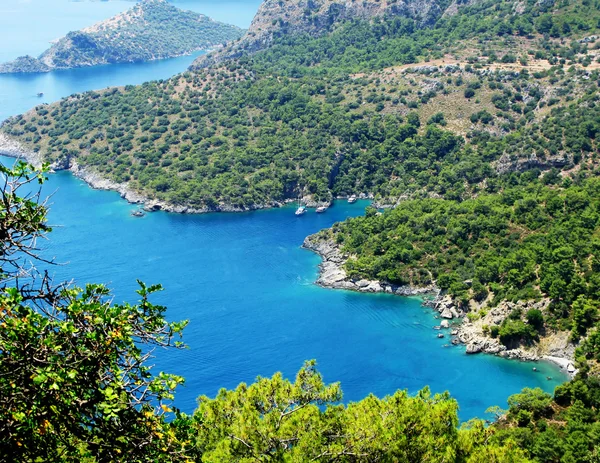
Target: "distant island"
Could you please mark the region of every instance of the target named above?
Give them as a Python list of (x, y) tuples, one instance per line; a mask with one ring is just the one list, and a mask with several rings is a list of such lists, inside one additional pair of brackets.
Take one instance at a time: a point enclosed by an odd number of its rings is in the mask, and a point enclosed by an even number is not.
[(214, 47), (239, 38), (244, 34), (244, 30), (236, 26), (217, 22), (204, 15), (174, 7), (165, 0), (143, 0), (132, 8), (111, 18), (79, 31), (70, 32), (58, 40), (37, 58), (30, 56), (23, 56), (9, 62), (0, 64), (0, 73), (26, 73), (47, 72), (57, 69), (66, 69), (106, 64), (147, 61), (184, 55), (196, 51)]

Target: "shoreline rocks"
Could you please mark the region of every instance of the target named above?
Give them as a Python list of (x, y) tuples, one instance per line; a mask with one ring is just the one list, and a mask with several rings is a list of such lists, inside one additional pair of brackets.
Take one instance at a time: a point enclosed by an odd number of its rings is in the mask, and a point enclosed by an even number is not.
[(42, 159), (40, 155), (25, 147), (20, 143), (1, 132), (0, 133), (0, 155), (4, 155), (10, 157), (18, 159), (22, 159), (35, 166), (36, 167), (41, 167), (42, 163)]
[(145, 210), (149, 212), (160, 211), (175, 213), (181, 213), (200, 214), (212, 212), (241, 212), (261, 209), (273, 207), (281, 207), (281, 203), (275, 202), (264, 205), (257, 205), (252, 208), (240, 208), (229, 205), (220, 205), (215, 208), (195, 208), (184, 205), (175, 205), (156, 199), (149, 198), (130, 188), (129, 185), (112, 181), (103, 177), (99, 174), (85, 167), (79, 165), (73, 161), (70, 166), (64, 170), (70, 170), (74, 175), (82, 180), (94, 189), (114, 191), (118, 192), (122, 198), (132, 204), (141, 204)]
[(438, 288), (433, 285), (425, 287), (417, 287), (409, 285), (400, 286), (390, 283), (364, 279), (356, 280), (349, 277), (343, 267), (347, 257), (342, 254), (337, 246), (332, 242), (328, 240), (321, 240), (315, 235), (311, 235), (304, 240), (302, 247), (312, 251), (321, 256), (322, 261), (319, 266), (320, 272), (316, 283), (321, 286), (336, 289), (343, 289), (369, 293), (376, 293), (380, 292), (402, 296), (416, 296), (433, 295), (437, 297), (440, 294)]
[(480, 318), (472, 321), (466, 316), (458, 328), (454, 344), (466, 344), (466, 354), (487, 353), (505, 358), (526, 361), (549, 361), (556, 364), (572, 377), (577, 373), (574, 364), (574, 358), (575, 346), (569, 342), (569, 334), (566, 332), (548, 333), (540, 338), (536, 344), (528, 347), (520, 346), (509, 348), (502, 344), (499, 339), (489, 336), (487, 332), (492, 326), (500, 326), (503, 322), (516, 308), (524, 313), (530, 309), (545, 310), (551, 301), (547, 299), (539, 301), (520, 301), (516, 303), (504, 301), (493, 308), (485, 310)]
[[(267, 204), (260, 204), (247, 208), (242, 208), (226, 204), (221, 204), (214, 208), (195, 208), (184, 205), (175, 205), (160, 200), (147, 197), (131, 188), (125, 183), (119, 183), (106, 178), (89, 168), (80, 165), (75, 161), (71, 160), (70, 162), (54, 163), (49, 166), (54, 171), (69, 170), (73, 175), (82, 180), (92, 188), (99, 190), (116, 191), (124, 199), (130, 203), (142, 205), (147, 212), (161, 211), (175, 213), (181, 213), (200, 214), (214, 212), (244, 212), (279, 207), (294, 200), (288, 200), (281, 202), (274, 201)], [(43, 158), (40, 154), (29, 149), (19, 142), (0, 132), (0, 154), (17, 159), (22, 159), (37, 167), (41, 167)]]
[(132, 204), (139, 204), (143, 206), (144, 210), (151, 212), (161, 211), (173, 213), (186, 214), (201, 214), (215, 212), (244, 212), (284, 206), (285, 203), (275, 201), (271, 203), (255, 205), (248, 208), (242, 208), (226, 204), (220, 204), (214, 208), (196, 208), (184, 205), (179, 205), (171, 204), (162, 200), (149, 198), (130, 188), (128, 184), (115, 182), (109, 179), (104, 178), (99, 174), (83, 166), (79, 166), (76, 162), (72, 162), (70, 167), (64, 170), (70, 170), (73, 174), (85, 182), (93, 189), (114, 191), (118, 192), (122, 198)]
[[(514, 303), (505, 301), (497, 307), (490, 309), (482, 319), (472, 322), (465, 315), (462, 310), (457, 309), (451, 297), (443, 294), (437, 286), (416, 287), (409, 285), (400, 286), (385, 282), (363, 279), (357, 280), (349, 277), (343, 267), (348, 257), (342, 254), (338, 246), (329, 239), (323, 239), (317, 235), (311, 235), (305, 239), (302, 247), (316, 253), (322, 258), (317, 284), (326, 288), (351, 290), (360, 292), (375, 293), (379, 292), (403, 296), (434, 296), (422, 303), (434, 309), (442, 319), (440, 328), (450, 328), (450, 320), (463, 319), (462, 323), (452, 325), (452, 344), (465, 344), (467, 354), (486, 353), (524, 361), (536, 361), (543, 360), (552, 362), (564, 369), (572, 378), (577, 372), (573, 362), (575, 346), (568, 344), (568, 334), (560, 333), (543, 337), (538, 345), (530, 350), (519, 347), (515, 349), (508, 349), (497, 340), (484, 334), (483, 325), (499, 325), (518, 304), (524, 308), (544, 308), (545, 302)], [(239, 208), (229, 205), (221, 205), (214, 209), (203, 208), (199, 209), (169, 204), (159, 200), (148, 198), (133, 190), (126, 184), (118, 183), (103, 177), (99, 174), (72, 161), (70, 165), (58, 164), (51, 165), (52, 169), (69, 171), (95, 189), (116, 191), (128, 202), (134, 204), (142, 204), (147, 211), (162, 211), (178, 213), (238, 212), (276, 207), (280, 207), (293, 199), (281, 203), (275, 202), (246, 209)], [(0, 154), (15, 158), (21, 158), (37, 167), (42, 166), (42, 157), (0, 131)]]

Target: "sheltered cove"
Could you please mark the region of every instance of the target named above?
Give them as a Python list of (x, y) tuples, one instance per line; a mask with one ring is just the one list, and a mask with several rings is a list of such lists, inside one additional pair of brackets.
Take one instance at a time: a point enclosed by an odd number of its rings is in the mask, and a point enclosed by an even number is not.
[[(530, 349), (519, 347), (510, 350), (497, 339), (486, 336), (483, 332), (482, 326), (487, 322), (500, 324), (515, 307), (528, 308), (544, 308), (549, 301), (535, 302), (531, 301), (514, 303), (505, 301), (490, 310), (486, 317), (476, 322), (471, 322), (463, 311), (455, 307), (453, 299), (434, 284), (424, 287), (418, 287), (409, 285), (399, 286), (386, 282), (362, 279), (356, 280), (349, 277), (343, 266), (348, 258), (331, 239), (323, 239), (317, 234), (306, 238), (302, 247), (318, 254), (322, 259), (316, 284), (326, 288), (349, 290), (368, 293), (384, 293), (401, 296), (421, 296), (426, 298), (423, 304), (435, 310), (443, 321), (435, 329), (451, 329), (452, 344), (465, 344), (467, 354), (486, 353), (510, 359), (525, 361), (548, 361), (557, 365), (570, 376), (574, 377), (577, 372), (574, 366), (574, 346), (568, 343), (568, 333), (557, 333), (542, 338), (540, 344)], [(450, 322), (457, 319), (457, 323)]]

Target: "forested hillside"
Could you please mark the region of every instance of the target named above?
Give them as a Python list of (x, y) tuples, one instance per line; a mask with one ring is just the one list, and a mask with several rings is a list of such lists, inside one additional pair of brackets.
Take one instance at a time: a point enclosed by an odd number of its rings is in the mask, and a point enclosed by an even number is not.
[[(169, 80), (120, 89), (76, 95), (48, 107), (44, 106), (7, 122), (1, 130), (42, 154), (45, 158), (67, 168), (72, 160), (118, 182), (123, 182), (148, 197), (178, 205), (217, 208), (226, 204), (248, 209), (302, 195), (326, 202), (336, 195), (370, 193), (386, 198), (432, 192), (449, 197), (467, 197), (483, 179), (496, 179), (501, 172), (553, 167), (566, 168), (586, 163), (594, 147), (593, 138), (583, 129), (594, 122), (594, 98), (598, 80), (595, 43), (580, 43), (575, 37), (590, 37), (596, 29), (597, 6), (567, 4), (527, 6), (528, 14), (513, 15), (513, 2), (480, 2), (460, 10), (456, 15), (439, 19), (434, 28), (421, 28), (412, 20), (397, 17), (370, 22), (340, 23), (331, 34), (314, 38), (304, 35), (284, 36), (268, 50), (213, 68), (185, 73)], [(570, 121), (573, 110), (578, 112), (566, 139), (557, 129)]]
[[(339, 384), (325, 384), (313, 361), (304, 364), (293, 383), (278, 374), (232, 390), (221, 390), (215, 398), (200, 396), (198, 409), (190, 416), (171, 408), (175, 390), (184, 379), (167, 373), (154, 373), (149, 363), (156, 348), (184, 348), (179, 338), (187, 322), (166, 322), (165, 308), (151, 303), (152, 295), (162, 288), (140, 284), (138, 304), (113, 304), (107, 287), (91, 284), (82, 289), (53, 284), (45, 274), (31, 273), (30, 260), (36, 256), (34, 241), (50, 231), (46, 222), (47, 208), (31, 190), (38, 183), (44, 182), (44, 172), (34, 172), (23, 162), (13, 168), (0, 167), (3, 175), (0, 227), (3, 231), (1, 263), (0, 353), (0, 461), (171, 462), (292, 462), (371, 462), (375, 461), (414, 462), (565, 462), (594, 461), (599, 441), (597, 430), (598, 379), (587, 377), (587, 370), (582, 368), (579, 379), (558, 388), (554, 399), (540, 390), (525, 390), (509, 399), (509, 410), (492, 409), (502, 420), (488, 428), (482, 420), (473, 420), (459, 428), (458, 405), (447, 393), (434, 395), (426, 388), (411, 397), (403, 390), (381, 399), (371, 395), (360, 401), (341, 406), (342, 392)], [(25, 265), (32, 277), (36, 274), (39, 280), (22, 276)]]
[[(317, 203), (352, 194), (373, 195), (380, 204), (400, 205), (390, 213), (347, 222), (334, 230), (333, 241), (350, 257), (345, 266), (351, 279), (367, 278), (420, 286), (433, 284), (448, 293), (463, 311), (491, 308), (503, 300), (549, 300), (540, 328), (534, 328), (523, 313), (482, 329), (482, 334), (501, 338), (505, 345), (534, 342), (548, 330), (571, 330), (575, 342), (595, 323), (597, 202), (595, 185), (600, 117), (598, 102), (600, 43), (597, 34), (600, 18), (598, 4), (587, 0), (553, 2), (476, 1), (455, 9), (439, 4), (440, 15), (433, 25), (399, 15), (334, 21), (323, 34), (300, 33), (279, 34), (269, 48), (209, 68), (192, 70), (168, 80), (74, 96), (7, 121), (1, 130), (58, 167), (92, 171), (150, 199), (154, 208), (173, 207), (177, 210), (242, 210), (258, 208), (301, 197)], [(405, 229), (403, 222), (406, 215), (414, 217)]]
[(243, 35), (243, 30), (235, 26), (217, 22), (205, 16), (189, 11), (183, 11), (171, 5), (165, 0), (143, 0), (126, 12), (82, 30), (70, 32), (55, 43), (37, 58), (21, 57), (14, 61), (0, 65), (0, 73), (31, 72), (47, 72), (54, 69), (63, 69), (114, 63), (137, 62), (172, 57), (218, 46), (239, 38)]

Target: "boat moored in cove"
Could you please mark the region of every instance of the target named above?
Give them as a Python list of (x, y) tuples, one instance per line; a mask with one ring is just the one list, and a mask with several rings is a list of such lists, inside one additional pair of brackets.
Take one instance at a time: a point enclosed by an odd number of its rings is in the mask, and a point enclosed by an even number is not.
[(356, 202), (357, 200), (357, 199), (356, 195), (351, 195), (348, 199), (348, 203), (352, 204)]
[(135, 217), (143, 217), (145, 214), (143, 210), (139, 209), (138, 209), (131, 212), (131, 215)]
[(296, 216), (300, 216), (305, 214), (306, 210), (306, 206), (302, 205), (301, 205), (296, 209), (295, 214)]
[(320, 206), (316, 208), (316, 212), (319, 213), (323, 213), (329, 208), (326, 206)]

